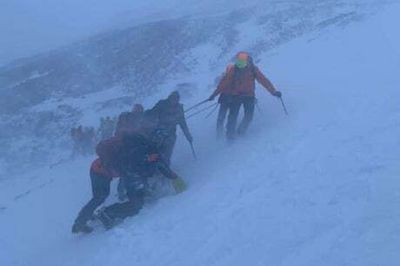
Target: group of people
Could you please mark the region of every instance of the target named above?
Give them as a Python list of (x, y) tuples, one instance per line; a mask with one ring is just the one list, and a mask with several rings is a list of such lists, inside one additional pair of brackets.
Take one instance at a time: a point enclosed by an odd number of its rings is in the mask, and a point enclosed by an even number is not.
[(83, 127), (80, 125), (71, 129), (70, 134), (71, 139), (73, 144), (73, 148), (72, 152), (71, 157), (75, 157), (77, 155), (89, 155), (93, 154), (94, 148), (97, 143), (102, 140), (107, 139), (113, 136), (115, 131), (116, 125), (116, 119), (111, 118), (110, 116), (100, 118), (100, 125), (96, 132), (95, 127)]
[(73, 128), (71, 129), (70, 134), (73, 144), (73, 148), (72, 155), (70, 156), (74, 157), (79, 154), (80, 155), (88, 155), (93, 153), (93, 147), (95, 146), (96, 140), (96, 136), (95, 129), (92, 127), (87, 127), (83, 128), (82, 126), (77, 126), (79, 127)]
[[(120, 221), (139, 212), (143, 205), (149, 178), (158, 173), (171, 180), (176, 192), (180, 193), (186, 189), (186, 185), (183, 179), (170, 168), (170, 162), (177, 136), (176, 134), (177, 126), (181, 128), (188, 142), (192, 144), (193, 138), (186, 122), (183, 106), (180, 102), (180, 94), (174, 90), (167, 99), (161, 100), (151, 109), (145, 111), (142, 105), (136, 103), (130, 112), (124, 112), (119, 116), (114, 136), (102, 140), (96, 147), (97, 159), (92, 162), (90, 169), (90, 176), (92, 188), (92, 198), (81, 210), (72, 227), (72, 233), (89, 233), (94, 229), (88, 224), (89, 220), (96, 219), (100, 221), (106, 229), (110, 229)], [(254, 64), (249, 54), (245, 52), (239, 52), (235, 58), (235, 64), (229, 65), (217, 88), (206, 101), (213, 101), (218, 94), (220, 107), (217, 122), (217, 135), (222, 136), (226, 116), (228, 116), (226, 127), (226, 135), (228, 140), (232, 140), (238, 135), (244, 135), (253, 117), (255, 104), (255, 81), (259, 82), (274, 96), (281, 98), (281, 94)], [(94, 214), (95, 210), (103, 203), (110, 193), (110, 184), (113, 178), (120, 178), (120, 184), (126, 192), (127, 200), (103, 207)], [(242, 105), (244, 109), (244, 117), (238, 128), (236, 127), (239, 111)]]
[(100, 120), (100, 125), (98, 129), (98, 136), (99, 140), (104, 140), (109, 138), (112, 137), (115, 131), (116, 125), (116, 117), (112, 118), (109, 116), (105, 117), (102, 117)]
[(96, 216), (106, 228), (110, 228), (120, 220), (137, 213), (143, 205), (149, 178), (159, 173), (172, 180), (176, 191), (181, 193), (185, 188), (185, 182), (174, 172), (170, 168), (170, 160), (176, 140), (176, 128), (180, 125), (189, 143), (193, 141), (184, 116), (183, 106), (180, 102), (179, 92), (175, 91), (169, 95), (167, 99), (161, 100), (152, 108), (145, 111), (142, 105), (135, 104), (132, 111), (121, 113), (118, 120), (114, 136), (101, 141), (96, 147), (97, 159), (91, 164), (90, 175), (93, 195), (91, 200), (83, 207), (73, 225), (72, 232), (76, 233), (83, 232), (87, 233), (93, 230), (87, 223), (93, 218), (94, 211), (103, 203), (110, 193), (110, 184), (113, 178), (120, 178), (120, 187), (126, 194), (128, 200), (100, 209)]

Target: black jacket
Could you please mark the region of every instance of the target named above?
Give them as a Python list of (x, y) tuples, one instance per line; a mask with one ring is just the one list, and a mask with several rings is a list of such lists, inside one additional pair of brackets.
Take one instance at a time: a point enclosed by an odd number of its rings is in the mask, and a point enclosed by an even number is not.
[(177, 176), (169, 167), (167, 163), (165, 163), (161, 155), (159, 149), (155, 145), (142, 135), (138, 134), (131, 134), (124, 136), (123, 141), (123, 147), (121, 153), (121, 162), (119, 172), (124, 176), (129, 178), (131, 176), (139, 176), (144, 178), (153, 176), (158, 169), (166, 178), (175, 179)]
[(158, 128), (166, 129), (169, 133), (176, 134), (176, 128), (178, 124), (180, 126), (185, 136), (189, 140), (193, 139), (190, 132), (185, 119), (183, 105), (181, 104), (173, 104), (175, 105), (170, 104), (168, 100), (160, 100), (150, 111), (157, 119)]
[(123, 132), (131, 132), (135, 130), (140, 128), (143, 116), (143, 113), (133, 112), (125, 112), (121, 113), (118, 119), (115, 135), (119, 135)]

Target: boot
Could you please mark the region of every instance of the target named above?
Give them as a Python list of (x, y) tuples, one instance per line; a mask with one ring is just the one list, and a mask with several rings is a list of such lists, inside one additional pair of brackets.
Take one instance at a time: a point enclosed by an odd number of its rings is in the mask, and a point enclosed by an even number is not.
[(114, 219), (108, 215), (105, 208), (103, 208), (99, 210), (96, 215), (96, 218), (101, 221), (101, 222), (105, 228), (107, 230), (111, 229), (115, 224)]
[(72, 228), (72, 233), (76, 234), (79, 233), (91, 233), (93, 230), (93, 228), (92, 228), (86, 224), (74, 223), (74, 224)]

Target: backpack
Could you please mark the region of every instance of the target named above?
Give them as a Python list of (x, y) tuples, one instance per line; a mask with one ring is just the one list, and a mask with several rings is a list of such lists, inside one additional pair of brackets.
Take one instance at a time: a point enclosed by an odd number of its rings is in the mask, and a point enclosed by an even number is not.
[(112, 137), (111, 138), (103, 140), (98, 143), (96, 147), (96, 153), (100, 159), (102, 163), (106, 166), (115, 166), (121, 153), (123, 146), (122, 138)]

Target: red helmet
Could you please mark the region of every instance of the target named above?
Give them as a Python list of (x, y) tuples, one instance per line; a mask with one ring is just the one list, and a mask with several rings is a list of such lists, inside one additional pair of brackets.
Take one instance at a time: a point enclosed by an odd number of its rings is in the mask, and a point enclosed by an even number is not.
[(235, 65), (239, 68), (245, 68), (249, 63), (250, 59), (250, 55), (246, 52), (238, 52), (235, 59)]

